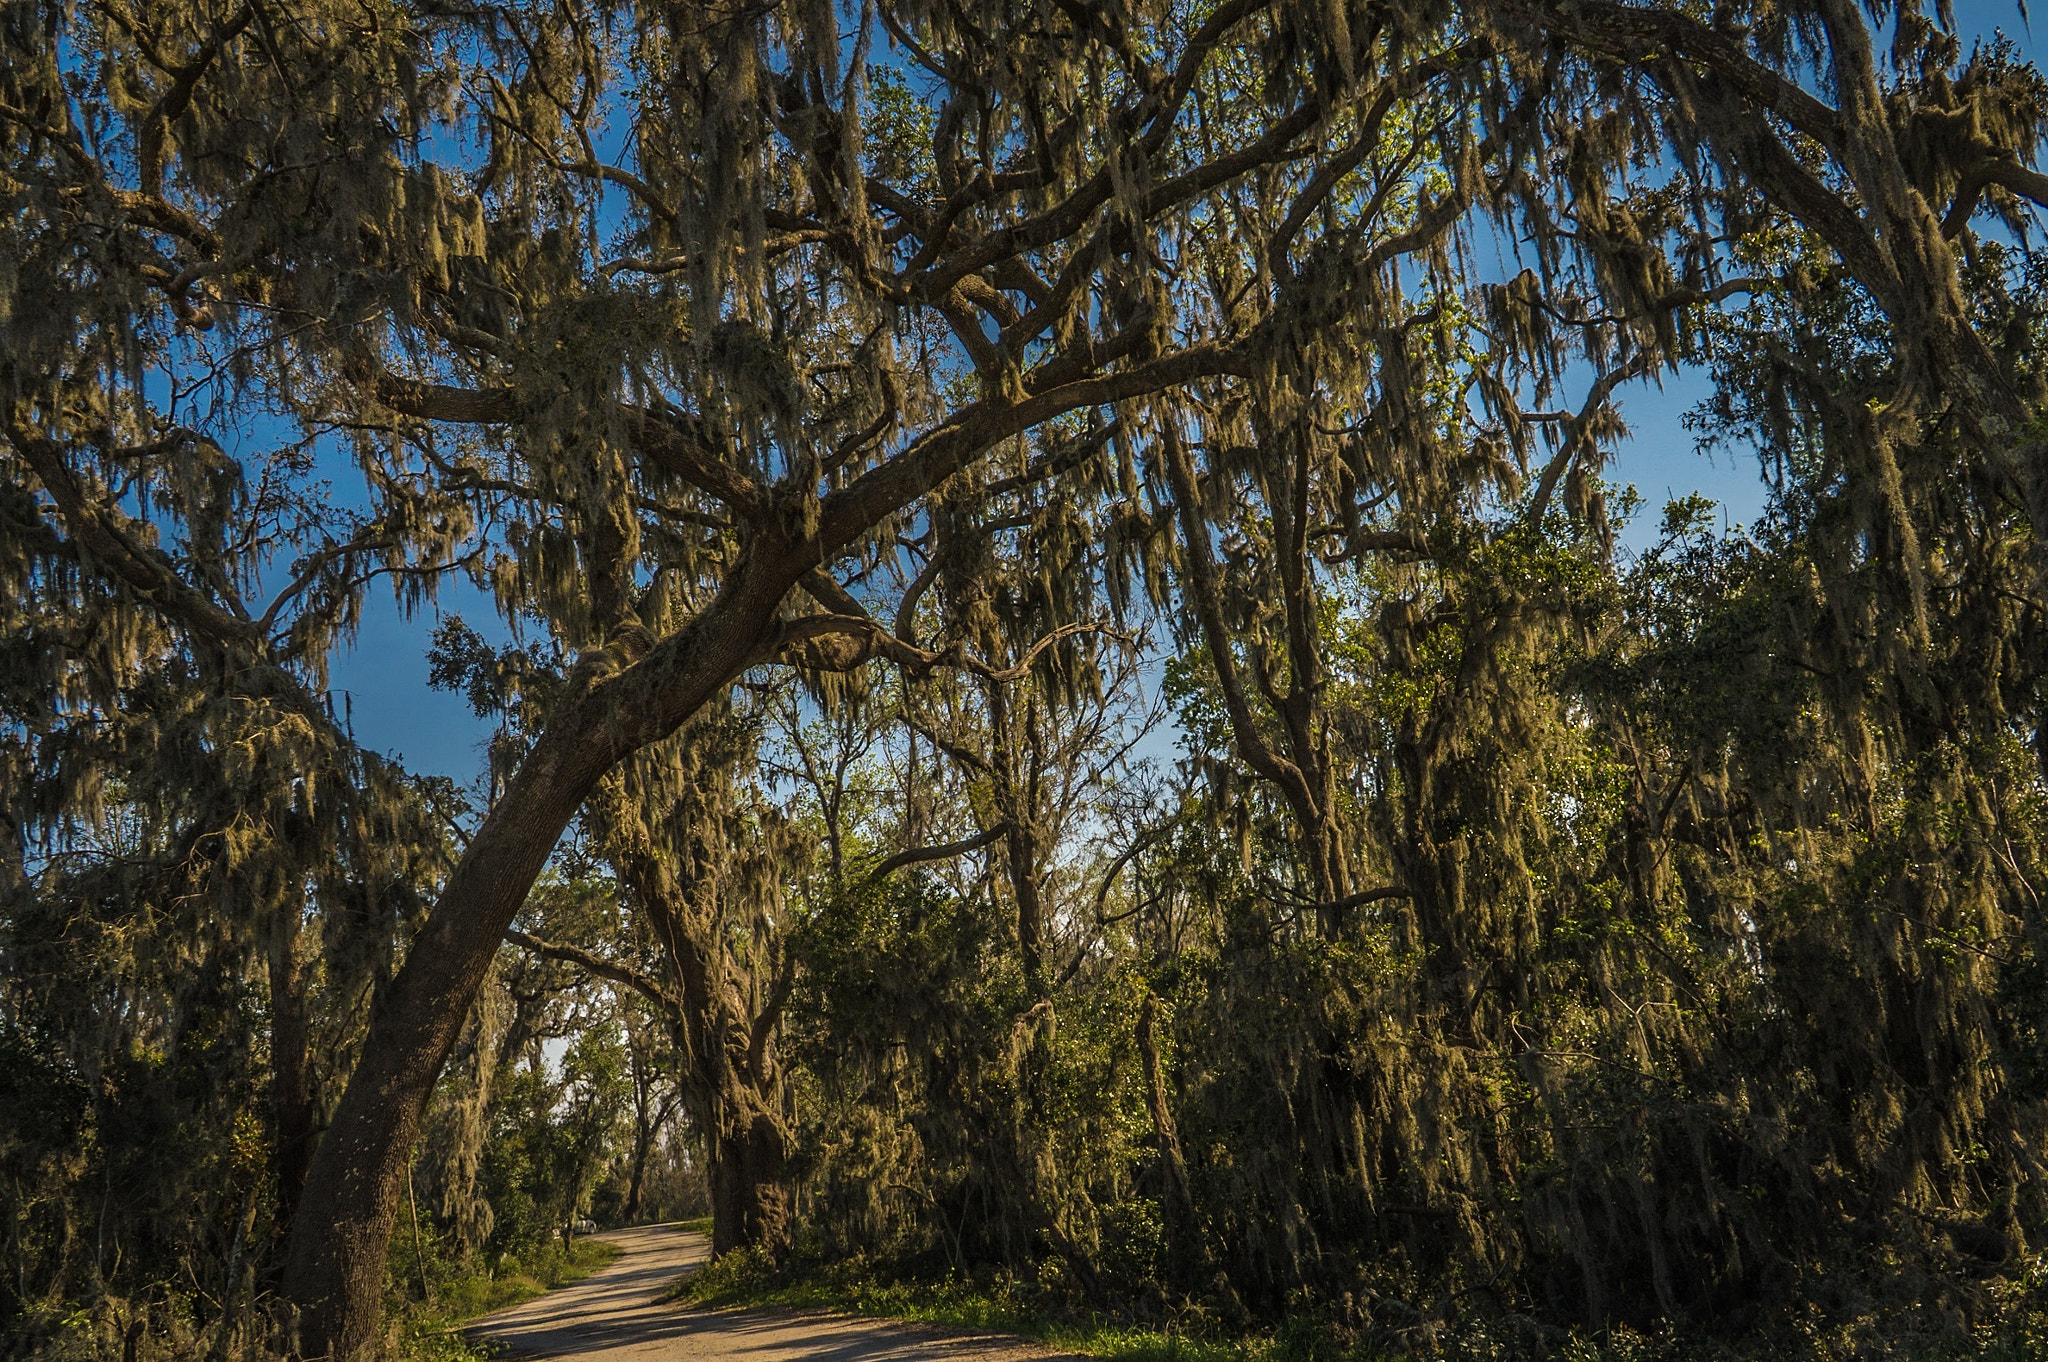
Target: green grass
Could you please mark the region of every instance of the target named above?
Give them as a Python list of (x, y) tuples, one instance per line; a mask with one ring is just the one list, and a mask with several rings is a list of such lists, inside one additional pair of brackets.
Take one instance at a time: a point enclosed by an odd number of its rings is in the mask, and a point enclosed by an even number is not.
[(858, 1264), (839, 1264), (800, 1274), (777, 1273), (758, 1253), (742, 1250), (728, 1254), (675, 1284), (669, 1298), (695, 1307), (834, 1311), (963, 1331), (1005, 1333), (1033, 1340), (1060, 1351), (1123, 1362), (1275, 1362), (1276, 1344), (1268, 1338), (1204, 1338), (1113, 1320), (1057, 1317), (1029, 1299), (1025, 1288), (1014, 1282), (984, 1288), (967, 1282), (913, 1283), (883, 1281), (865, 1273)]
[[(1007, 1333), (1036, 1341), (1056, 1350), (1116, 1362), (1380, 1362), (1389, 1357), (1517, 1358), (1531, 1356), (1526, 1343), (1500, 1336), (1482, 1320), (1392, 1355), (1347, 1331), (1333, 1330), (1308, 1315), (1292, 1315), (1270, 1333), (1231, 1334), (1212, 1319), (1197, 1317), (1185, 1328), (1161, 1328), (1114, 1317), (1051, 1308), (1049, 1294), (1012, 1279), (989, 1283), (891, 1281), (860, 1260), (778, 1270), (760, 1253), (742, 1249), (720, 1258), (672, 1287), (668, 1299), (703, 1308), (826, 1310), (966, 1331)], [(1872, 1355), (1852, 1338), (1759, 1339), (1742, 1348), (1672, 1332), (1653, 1338), (1618, 1328), (1596, 1335), (1572, 1334), (1554, 1338), (1537, 1352), (1561, 1362), (1747, 1362), (1797, 1357), (1802, 1362), (1835, 1362)], [(2048, 1270), (2045, 1256), (2012, 1288), (2012, 1297), (1971, 1337), (1890, 1342), (1884, 1355), (1912, 1362), (2048, 1362), (2048, 1316), (2039, 1294)]]
[(615, 1260), (620, 1251), (611, 1244), (578, 1238), (566, 1249), (554, 1241), (518, 1259), (505, 1255), (495, 1271), (472, 1270), (435, 1283), (431, 1301), (416, 1304), (397, 1324), (394, 1353), (399, 1362), (472, 1362), (497, 1355), (490, 1346), (465, 1338), (462, 1327), (475, 1318), (527, 1301), (556, 1288), (582, 1280)]

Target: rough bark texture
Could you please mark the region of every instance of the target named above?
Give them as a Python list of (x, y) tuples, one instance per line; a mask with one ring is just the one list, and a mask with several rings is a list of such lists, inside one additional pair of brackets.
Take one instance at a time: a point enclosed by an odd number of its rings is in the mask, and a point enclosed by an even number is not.
[(790, 1150), (787, 1131), (779, 1120), (764, 1111), (741, 1110), (719, 1113), (719, 1129), (713, 1141), (711, 1171), (713, 1214), (712, 1252), (714, 1256), (744, 1247), (756, 1247), (776, 1257), (788, 1241), (791, 1198), (786, 1165)]

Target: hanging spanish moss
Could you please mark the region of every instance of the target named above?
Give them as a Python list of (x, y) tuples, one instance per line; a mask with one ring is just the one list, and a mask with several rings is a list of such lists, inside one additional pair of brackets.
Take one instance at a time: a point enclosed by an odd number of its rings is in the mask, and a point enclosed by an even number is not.
[[(2041, 1346), (2048, 1222), (2048, 692), (2048, 273), (2037, 256), (2048, 82), (2011, 42), (1963, 32), (1947, 6), (1571, 0), (684, 3), (370, 0), (0, 0), (0, 1343), (22, 1356), (333, 1359), (417, 1355), (466, 1301), (575, 1266), (575, 1225), (708, 1215), (712, 1249), (764, 1280), (856, 1271), (907, 1290), (985, 1291), (1035, 1313), (1331, 1356), (2022, 1356)], [(489, 734), (472, 783), (412, 770), (333, 680), (370, 619), (397, 615), (421, 640), (390, 677), (460, 695)], [(1760, 479), (1751, 524), (1696, 495), (1650, 505), (1619, 468), (1627, 398), (1657, 384), (1701, 394), (1674, 438)]]

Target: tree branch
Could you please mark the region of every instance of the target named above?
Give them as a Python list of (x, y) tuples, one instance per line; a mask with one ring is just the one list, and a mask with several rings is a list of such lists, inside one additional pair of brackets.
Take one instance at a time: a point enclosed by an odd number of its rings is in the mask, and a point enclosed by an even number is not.
[(874, 885), (896, 871), (911, 865), (956, 857), (989, 845), (1009, 833), (1011, 824), (1006, 820), (977, 835), (944, 845), (912, 848), (897, 852), (879, 863), (863, 877), (863, 885)]
[(685, 1021), (681, 1003), (654, 978), (621, 962), (605, 958), (575, 946), (548, 941), (509, 927), (504, 934), (504, 939), (535, 955), (565, 963), (573, 964), (595, 976), (631, 989), (656, 1005), (672, 1023), (680, 1025)]
[[(1014, 664), (1002, 668), (969, 654), (957, 643), (937, 651), (922, 649), (889, 632), (869, 616), (832, 613), (806, 616), (786, 621), (778, 635), (760, 654), (760, 662), (778, 662), (819, 671), (847, 672), (881, 657), (913, 671), (924, 672), (943, 667), (956, 667), (992, 682), (1004, 683), (1023, 679), (1043, 651), (1065, 638), (1085, 633), (1101, 634), (1129, 643), (1131, 638), (1109, 626), (1095, 622), (1064, 625), (1039, 638)], [(831, 646), (834, 639), (845, 646)]]
[(60, 446), (35, 434), (12, 412), (7, 418), (7, 438), (57, 505), (71, 533), (84, 552), (132, 590), (186, 628), (216, 645), (231, 644), (265, 655), (265, 634), (258, 624), (224, 608), (182, 578), (162, 552), (149, 549), (133, 531), (133, 522), (119, 511), (95, 500), (66, 462)]

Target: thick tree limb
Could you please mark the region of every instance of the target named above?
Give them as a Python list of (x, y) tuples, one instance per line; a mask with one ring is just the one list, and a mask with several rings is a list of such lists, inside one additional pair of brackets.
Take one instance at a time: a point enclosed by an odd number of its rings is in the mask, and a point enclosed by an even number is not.
[(894, 631), (897, 637), (907, 644), (915, 645), (915, 613), (917, 602), (937, 579), (940, 569), (941, 559), (935, 552), (925, 563), (907, 586), (897, 608)]
[(863, 618), (867, 616), (866, 610), (838, 581), (822, 568), (813, 568), (804, 574), (798, 583), (816, 602), (837, 615)]
[(1566, 433), (1561, 447), (1544, 468), (1525, 516), (1525, 524), (1541, 524), (1560, 478), (1577, 458), (1594, 448), (1592, 440), (1586, 433), (1594, 416), (1619, 384), (1640, 376), (1650, 368), (1656, 357), (1652, 351), (1640, 351), (1624, 363), (1600, 375), (1591, 386), (1585, 401), (1577, 415), (1566, 422)]
[(867, 873), (863, 880), (866, 885), (875, 884), (897, 871), (912, 865), (953, 858), (982, 848), (1000, 839), (1010, 831), (1011, 823), (1004, 821), (982, 833), (949, 844), (905, 849), (885, 858)]
[(220, 606), (205, 593), (184, 580), (161, 552), (147, 547), (128, 517), (95, 498), (67, 463), (61, 446), (36, 434), (14, 412), (7, 416), (7, 438), (56, 504), (72, 535), (84, 552), (128, 587), (196, 636), (216, 645), (233, 645), (261, 656), (266, 652), (262, 626)]
[[(659, 415), (622, 403), (616, 413), (635, 453), (654, 467), (723, 502), (752, 520), (767, 513), (768, 497), (753, 480), (721, 460), (697, 417), (681, 415)], [(511, 424), (519, 421), (523, 409), (516, 388), (472, 389), (412, 379), (380, 371), (373, 382), (377, 398), (397, 413), (418, 419), (464, 424)]]
[(1959, 183), (1950, 208), (1942, 222), (1943, 236), (1953, 239), (1967, 225), (1986, 189), (1997, 185), (2040, 206), (2048, 206), (2048, 177), (1992, 149), (1987, 149), (1986, 159), (1963, 176)]
[(1181, 522), (1188, 591), (1223, 694), (1233, 733), (1244, 759), (1263, 777), (1278, 786), (1299, 812), (1313, 812), (1313, 798), (1303, 773), (1292, 761), (1276, 752), (1260, 730), (1247, 698), (1233, 652), (1234, 639), (1222, 616), (1220, 587), (1209, 539), (1210, 526), (1201, 508), (1193, 467), (1178, 430), (1168, 424), (1162, 442), (1168, 483), (1172, 490)]
[(966, 653), (960, 644), (936, 651), (920, 648), (891, 633), (867, 615), (818, 614), (785, 621), (779, 637), (762, 653), (761, 662), (775, 661), (822, 671), (848, 672), (880, 657), (919, 673), (951, 666), (999, 684), (1024, 679), (1039, 656), (1059, 640), (1086, 633), (1102, 634), (1129, 643), (1129, 638), (1105, 624), (1079, 623), (1059, 627), (1038, 639), (1011, 665), (1000, 667)]
[(1842, 146), (1842, 116), (1799, 85), (1751, 56), (1738, 38), (1720, 32), (1680, 11), (1601, 0), (1575, 0), (1569, 4), (1515, 7), (1549, 31), (1572, 38), (1589, 50), (1607, 53), (1624, 62), (1640, 66), (1655, 61), (1658, 50), (1710, 67), (1719, 83), (1756, 106), (1771, 109), (1797, 130), (1838, 154)]
[(1143, 834), (1115, 858), (1105, 873), (1096, 893), (1095, 911), (1098, 924), (1104, 921), (1107, 896), (1124, 867), (1173, 829), (1174, 824), (1168, 823), (1155, 828)]
[(944, 481), (993, 445), (1071, 410), (1129, 400), (1207, 378), (1246, 372), (1246, 362), (1230, 347), (1205, 343), (1114, 373), (1074, 379), (1015, 401), (987, 397), (970, 405), (899, 453), (826, 498), (819, 512), (816, 542), (834, 547), (853, 542), (866, 528)]
[(517, 420), (522, 410), (517, 388), (472, 389), (413, 379), (379, 370), (372, 381), (376, 398), (397, 413), (423, 420), (475, 424), (508, 424)]
[(1413, 891), (1406, 886), (1394, 885), (1356, 892), (1331, 901), (1315, 905), (1312, 911), (1321, 916), (1341, 913), (1360, 906), (1393, 899), (1413, 898)]
[(1365, 553), (1385, 553), (1404, 560), (1422, 561), (1432, 557), (1427, 540), (1419, 533), (1404, 531), (1364, 531), (1348, 534), (1340, 527), (1329, 527), (1319, 532), (1318, 537), (1341, 537), (1344, 542), (1343, 552), (1320, 552), (1320, 560), (1330, 566), (1353, 560)]

